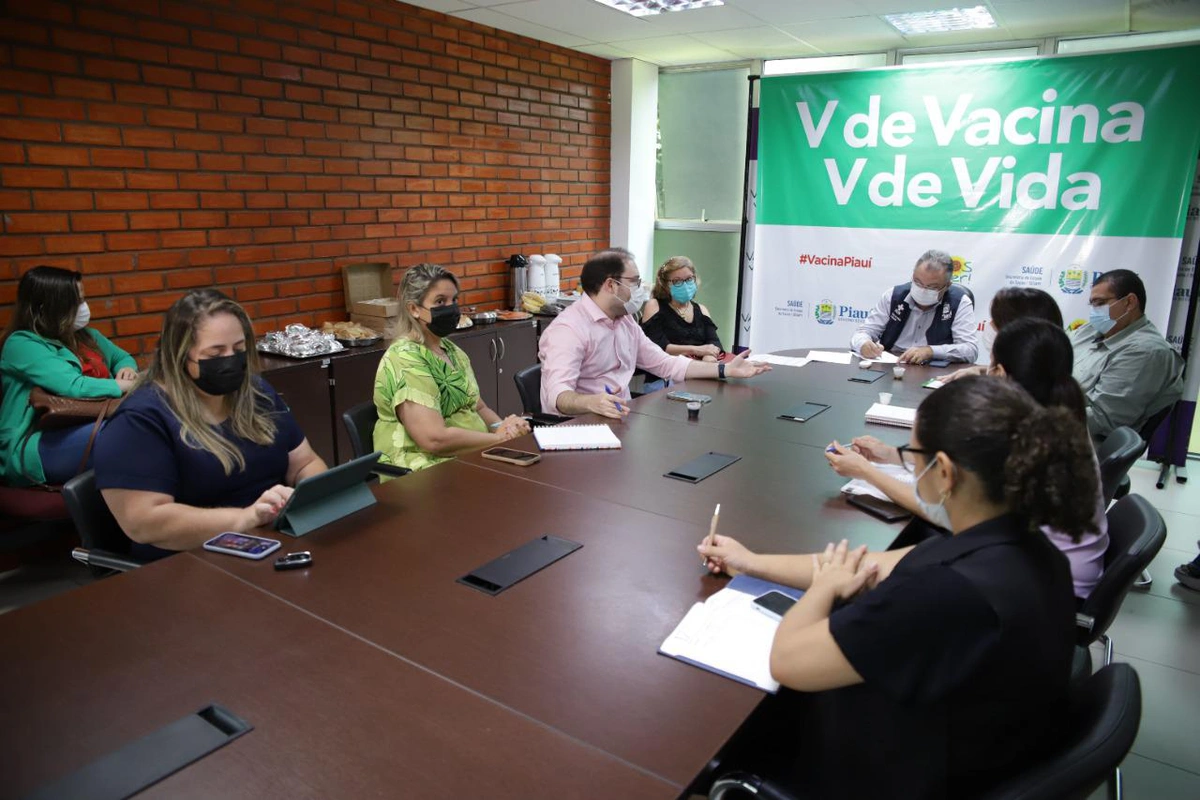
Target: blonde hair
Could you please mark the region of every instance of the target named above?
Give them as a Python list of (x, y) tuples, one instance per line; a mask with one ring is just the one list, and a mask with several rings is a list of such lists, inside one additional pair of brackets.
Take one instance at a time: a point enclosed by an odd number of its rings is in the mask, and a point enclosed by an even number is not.
[(188, 353), (195, 343), (197, 330), (202, 323), (216, 314), (229, 313), (238, 319), (246, 339), (247, 370), (241, 387), (223, 398), (232, 434), (264, 446), (274, 442), (277, 428), (272, 416), (261, 409), (271, 406), (271, 401), (252, 379), (260, 372), (253, 329), (246, 311), (237, 303), (217, 289), (201, 289), (190, 292), (174, 303), (165, 316), (158, 349), (150, 366), (137, 385), (152, 384), (162, 389), (171, 408), (181, 424), (180, 438), (186, 446), (210, 452), (220, 463), (226, 475), (246, 469), (245, 458), (237, 446), (206, 418), (194, 381), (187, 371)]
[(657, 273), (655, 284), (651, 295), (661, 303), (671, 301), (671, 296), (669, 283), (671, 274), (684, 269), (691, 269), (698, 288), (701, 284), (700, 277), (692, 261), (687, 256), (674, 256), (667, 259), (660, 267)]
[(397, 298), (401, 305), (401, 311), (396, 323), (395, 340), (406, 339), (424, 343), (424, 330), (419, 322), (408, 310), (408, 303), (421, 306), (431, 287), (440, 280), (450, 280), (457, 290), (459, 286), (455, 275), (442, 266), (428, 263), (422, 263), (408, 269), (404, 274), (397, 291)]

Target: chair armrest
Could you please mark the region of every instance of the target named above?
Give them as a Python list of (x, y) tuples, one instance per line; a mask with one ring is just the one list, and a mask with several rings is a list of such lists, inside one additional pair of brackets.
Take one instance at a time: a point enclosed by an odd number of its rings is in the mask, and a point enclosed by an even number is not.
[(98, 549), (75, 548), (72, 553), (73, 558), (88, 566), (124, 572), (132, 570), (144, 565), (146, 562)]
[(715, 781), (708, 795), (709, 800), (738, 800), (743, 797), (761, 798), (761, 800), (798, 800), (798, 798), (773, 782), (745, 772), (733, 772), (725, 775)]
[(1081, 613), (1076, 613), (1076, 626), (1083, 631), (1089, 633), (1093, 630), (1095, 623), (1094, 617)]

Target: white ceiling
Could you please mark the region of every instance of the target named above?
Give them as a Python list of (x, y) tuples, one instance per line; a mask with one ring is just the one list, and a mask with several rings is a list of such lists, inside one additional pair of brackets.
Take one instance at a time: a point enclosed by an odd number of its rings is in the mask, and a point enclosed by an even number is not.
[[(1036, 39), (1043, 37), (1176, 30), (1200, 27), (1200, 0), (725, 0), (724, 6), (636, 18), (589, 0), (403, 0), (408, 3), (543, 41), (612, 59), (633, 57), (663, 66), (765, 58), (848, 53)], [(927, 10), (981, 4), (989, 7), (999, 29), (904, 37), (881, 18), (884, 13)]]

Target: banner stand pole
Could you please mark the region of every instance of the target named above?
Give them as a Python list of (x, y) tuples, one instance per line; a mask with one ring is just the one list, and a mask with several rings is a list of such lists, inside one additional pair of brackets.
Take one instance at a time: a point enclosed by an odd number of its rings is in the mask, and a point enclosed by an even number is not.
[(746, 138), (745, 163), (743, 181), (743, 206), (737, 267), (738, 277), (735, 311), (734, 352), (739, 352), (737, 344), (741, 337), (742, 326), (741, 320), (744, 284), (744, 275), (747, 246), (747, 237), (750, 209), (750, 170), (751, 156), (755, 152), (756, 144), (753, 140), (756, 128), (754, 124), (754, 93), (755, 83), (762, 77), (759, 75), (749, 75), (746, 123)]
[[(1169, 414), (1168, 447), (1161, 463), (1156, 488), (1164, 489), (1173, 468), (1178, 483), (1186, 483), (1188, 478), (1186, 463), (1188, 443), (1182, 442), (1182, 456), (1177, 457), (1181, 444), (1177, 439), (1179, 433), (1180, 411), (1178, 401)], [(1184, 329), (1184, 337), (1181, 344), (1181, 353), (1184, 363), (1184, 377), (1187, 373), (1187, 365), (1192, 343), (1192, 336), (1196, 319), (1200, 288), (1200, 245), (1198, 245), (1196, 256), (1198, 260), (1193, 269), (1193, 276), (1188, 308)]]

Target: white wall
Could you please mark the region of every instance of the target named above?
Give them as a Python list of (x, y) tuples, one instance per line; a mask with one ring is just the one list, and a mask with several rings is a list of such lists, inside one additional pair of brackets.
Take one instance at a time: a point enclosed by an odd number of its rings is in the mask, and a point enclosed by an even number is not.
[(658, 66), (634, 59), (612, 61), (611, 96), (611, 162), (610, 244), (625, 247), (633, 252), (644, 278), (651, 278), (653, 271), (653, 244), (656, 213), (656, 149), (658, 82)]

